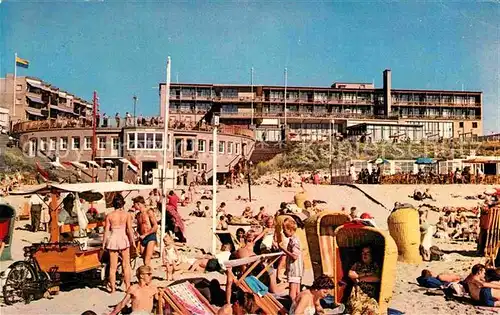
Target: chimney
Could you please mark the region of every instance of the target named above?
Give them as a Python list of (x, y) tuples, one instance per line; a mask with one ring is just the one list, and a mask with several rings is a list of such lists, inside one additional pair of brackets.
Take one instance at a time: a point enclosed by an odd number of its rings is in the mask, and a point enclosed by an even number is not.
[(390, 68), (383, 71), (383, 90), (384, 96), (385, 116), (388, 118), (391, 112), (392, 102), (391, 90), (392, 88), (392, 77)]

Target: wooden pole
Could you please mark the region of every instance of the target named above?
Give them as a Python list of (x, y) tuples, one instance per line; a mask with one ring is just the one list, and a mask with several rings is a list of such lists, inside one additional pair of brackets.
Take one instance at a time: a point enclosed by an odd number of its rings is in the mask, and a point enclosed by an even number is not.
[(55, 191), (51, 191), (50, 196), (51, 196), (51, 200), (49, 205), (50, 221), (50, 241), (51, 243), (55, 243), (59, 242), (60, 232), (59, 234), (58, 217), (58, 200), (57, 195)]
[(252, 202), (251, 184), (251, 175), (249, 171), (247, 174), (248, 188), (249, 198), (249, 202)]

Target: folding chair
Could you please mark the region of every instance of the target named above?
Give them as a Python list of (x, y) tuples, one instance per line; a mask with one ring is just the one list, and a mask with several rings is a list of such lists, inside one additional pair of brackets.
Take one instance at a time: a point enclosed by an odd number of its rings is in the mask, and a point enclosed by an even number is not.
[[(227, 276), (228, 285), (226, 286), (226, 290), (230, 290), (231, 288), (230, 284), (234, 284), (243, 291), (251, 293), (254, 295), (257, 305), (267, 314), (287, 314), (286, 310), (283, 306), (273, 295), (268, 292), (262, 296), (253, 291), (249, 286), (245, 280), (259, 264), (263, 264), (264, 268), (260, 273), (255, 276), (258, 279), (271, 268), (274, 263), (281, 257), (283, 252), (266, 254), (239, 259), (229, 261), (225, 263)], [(238, 279), (234, 274), (232, 270), (235, 267), (246, 266), (250, 265)]]
[(214, 315), (218, 313), (216, 311), (207, 300), (191, 283), (186, 281), (186, 282), (181, 283), (164, 288), (159, 288), (159, 297), (157, 314), (163, 315), (164, 313), (165, 306), (163, 302), (166, 301), (171, 310), (168, 314), (177, 314), (182, 315), (186, 314), (201, 315)]

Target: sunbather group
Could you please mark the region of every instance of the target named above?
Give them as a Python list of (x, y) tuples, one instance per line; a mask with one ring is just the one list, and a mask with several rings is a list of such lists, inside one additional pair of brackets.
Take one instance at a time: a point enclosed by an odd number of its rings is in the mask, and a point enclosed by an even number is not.
[(436, 275), (431, 271), (426, 269), (422, 271), (422, 275), (416, 279), (419, 285), (426, 288), (439, 289), (445, 289), (450, 296), (461, 297), (465, 297), (469, 296), (476, 305), (491, 307), (500, 307), (500, 282), (498, 277), (487, 277), (487, 274), (497, 274), (496, 269), (487, 269), (483, 264), (477, 264), (472, 267), (471, 272), (463, 281), (460, 276), (452, 274), (442, 274)]

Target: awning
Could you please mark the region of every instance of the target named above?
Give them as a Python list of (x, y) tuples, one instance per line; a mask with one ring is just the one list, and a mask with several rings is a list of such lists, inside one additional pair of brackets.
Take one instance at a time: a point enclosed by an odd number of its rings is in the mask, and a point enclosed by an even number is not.
[(89, 192), (96, 192), (100, 193), (113, 192), (124, 191), (147, 190), (151, 189), (153, 187), (150, 185), (144, 185), (128, 184), (124, 182), (119, 181), (115, 182), (86, 183), (76, 184), (44, 184), (35, 186), (28, 190), (20, 191), (14, 191), (10, 193), (13, 195), (29, 195), (37, 193), (45, 193), (49, 192), (54, 189), (60, 192), (72, 192), (76, 193)]
[(99, 168), (101, 167), (94, 161), (87, 161), (85, 162), (91, 166)]
[(53, 109), (63, 112), (69, 113), (72, 114), (76, 115), (75, 114), (72, 109), (56, 106), (58, 105), (50, 105), (50, 108)]
[(86, 165), (83, 164), (77, 161), (74, 161), (70, 162), (71, 164), (72, 165), (76, 168), (83, 169), (87, 169)]
[(62, 164), (56, 161), (57, 162), (50, 162), (50, 163), (53, 167), (62, 169), (66, 169)]
[(43, 117), (42, 113), (41, 115), (41, 111), (40, 109), (32, 108), (27, 107), (26, 109), (25, 107), (26, 112), (29, 114), (40, 117)]
[(42, 101), (41, 97), (39, 97), (27, 95), (27, 97), (30, 101), (41, 104), (44, 104), (43, 99)]

